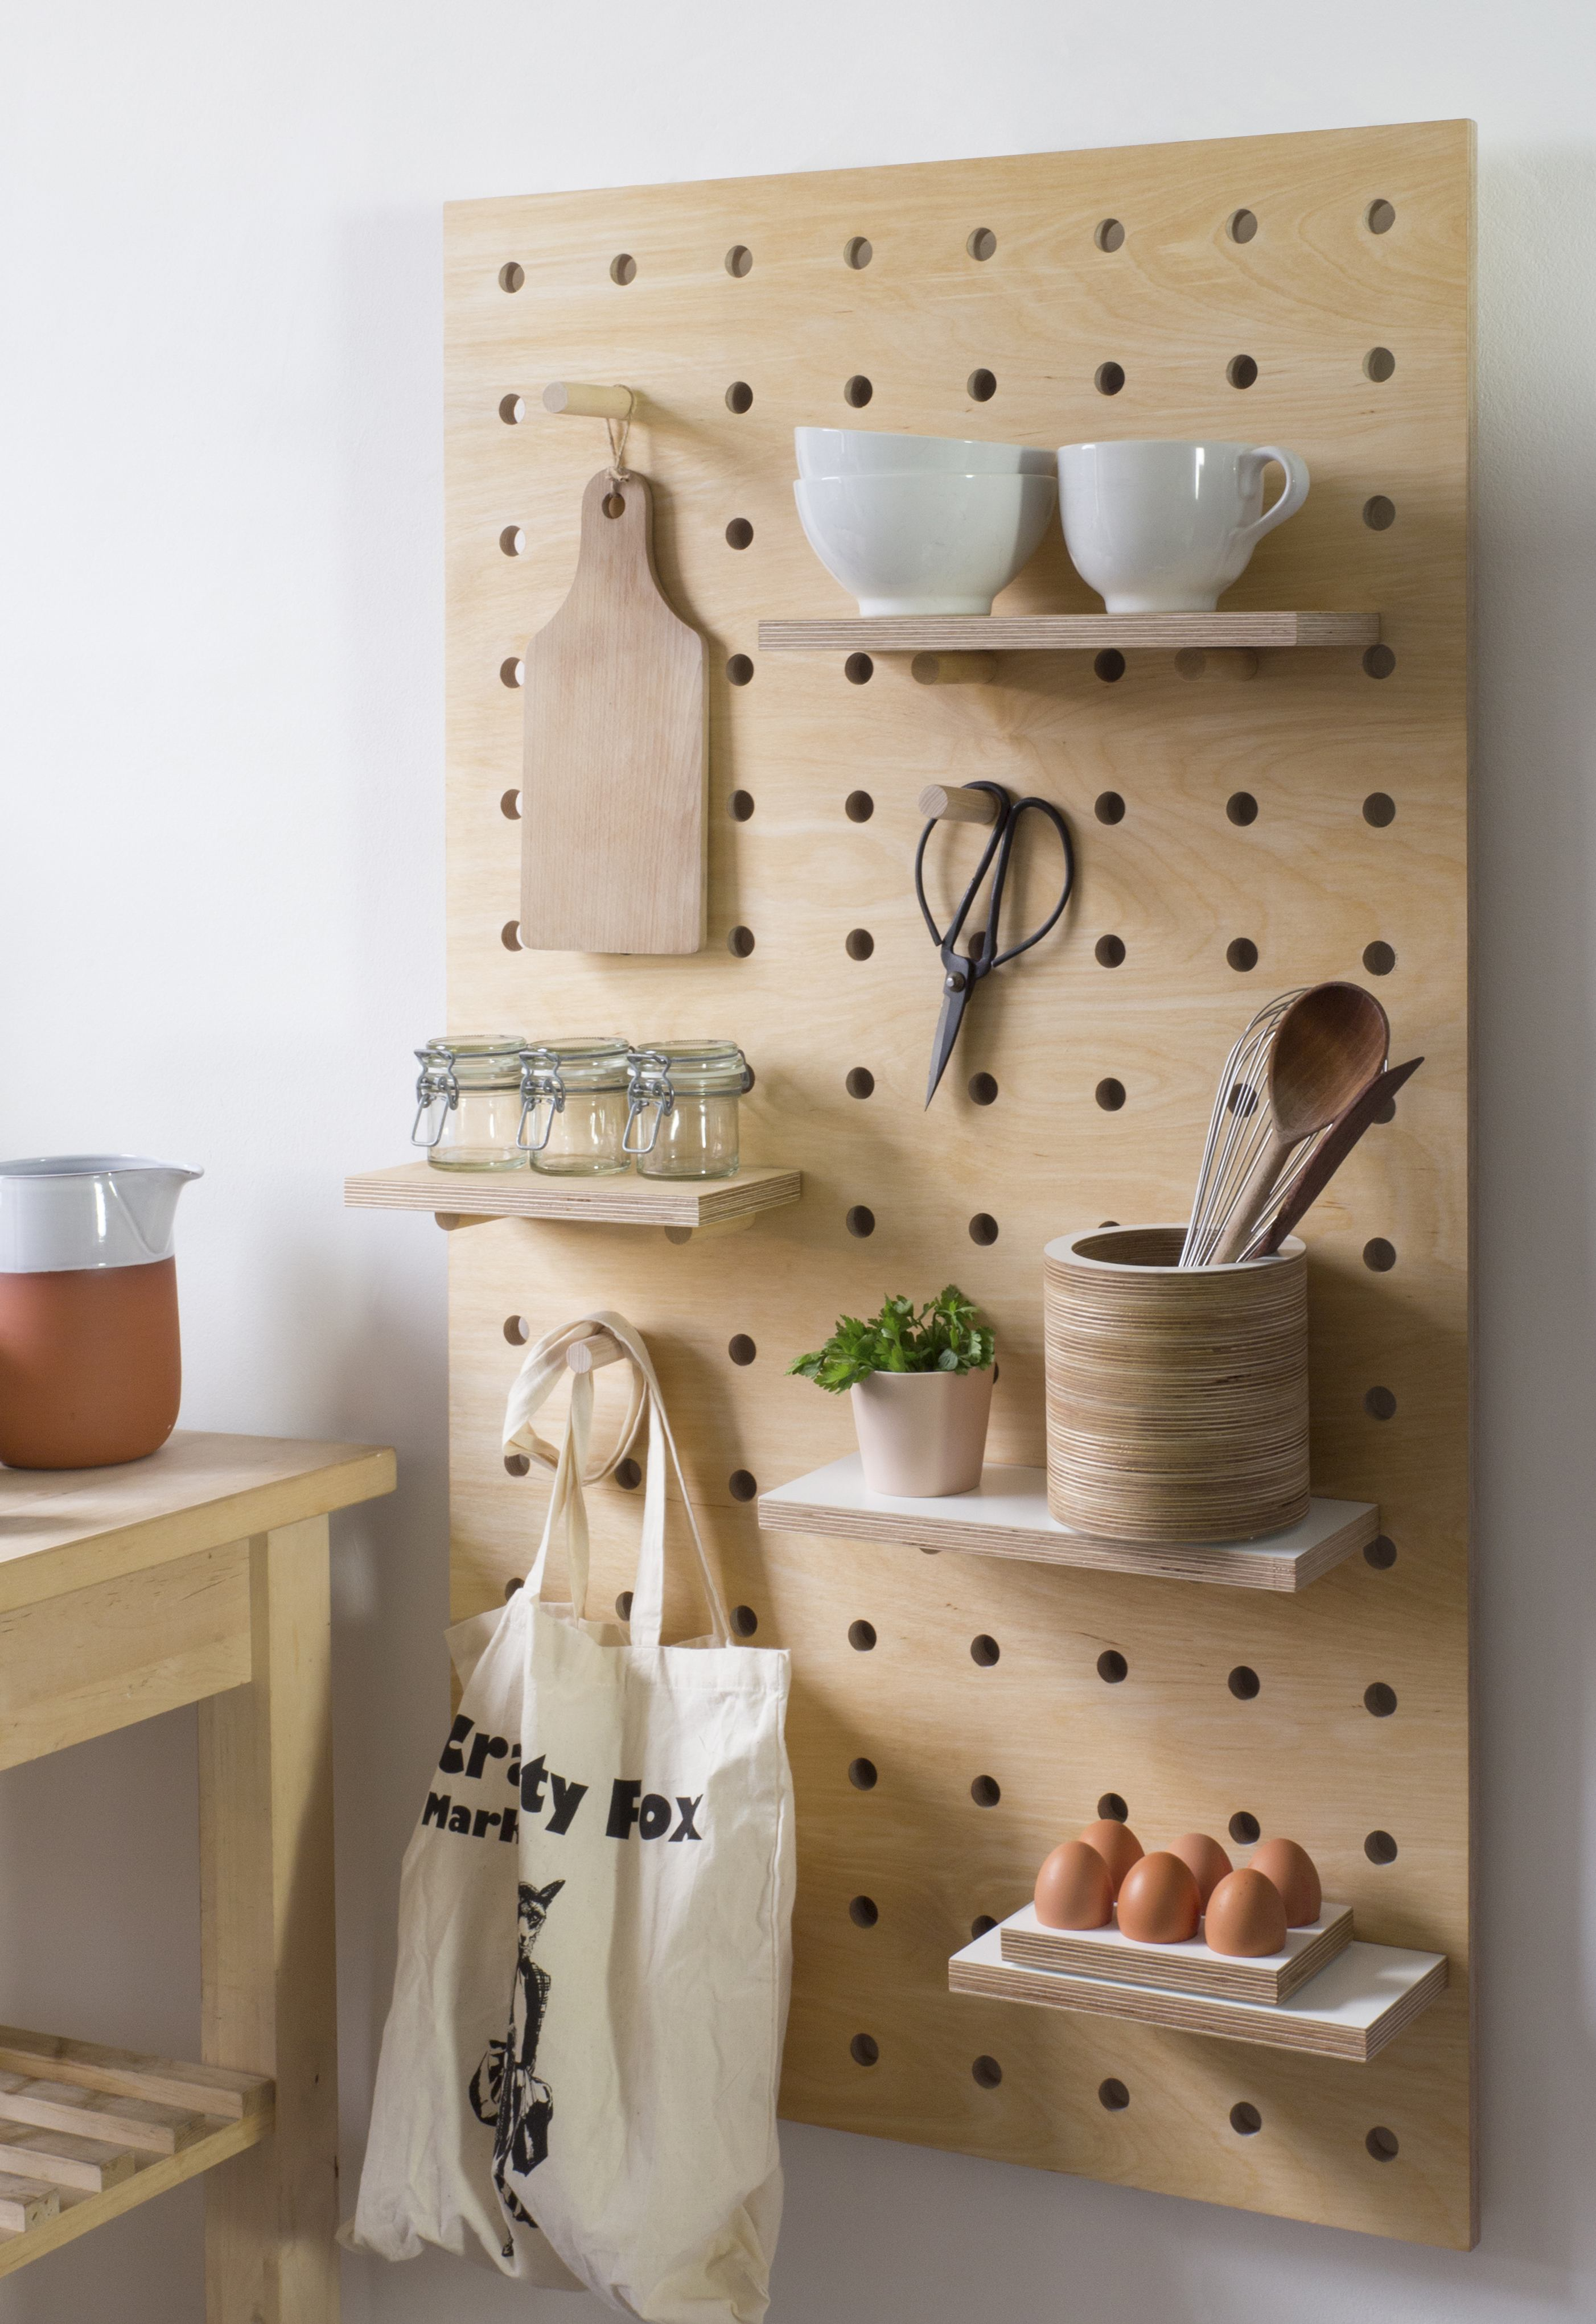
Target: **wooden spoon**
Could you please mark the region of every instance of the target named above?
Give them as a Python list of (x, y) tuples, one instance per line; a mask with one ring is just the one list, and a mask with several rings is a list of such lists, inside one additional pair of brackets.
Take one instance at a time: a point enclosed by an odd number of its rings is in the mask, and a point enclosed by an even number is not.
[(1389, 1028), (1384, 1010), (1370, 993), (1352, 983), (1335, 982), (1312, 987), (1287, 1009), (1275, 1033), (1268, 1074), (1273, 1128), (1213, 1256), (1215, 1265), (1236, 1260), (1253, 1240), (1267, 1198), (1287, 1157), (1298, 1145), (1335, 1120), (1382, 1070), (1388, 1051)]
[(1341, 1117), (1291, 1188), (1270, 1220), (1267, 1220), (1250, 1256), (1261, 1257), (1274, 1254), (1321, 1194), (1375, 1119), (1379, 1109), (1390, 1102), (1425, 1060), (1421, 1056), (1377, 1075)]

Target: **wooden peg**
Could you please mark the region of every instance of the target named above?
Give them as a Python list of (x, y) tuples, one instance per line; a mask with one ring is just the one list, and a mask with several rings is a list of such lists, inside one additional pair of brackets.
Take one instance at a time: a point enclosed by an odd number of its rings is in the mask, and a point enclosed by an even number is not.
[(964, 787), (950, 788), (938, 785), (928, 785), (922, 789), (918, 798), (918, 810), (926, 817), (984, 825), (991, 825), (997, 817), (1000, 802), (989, 793)]
[(712, 1221), (697, 1226), (674, 1225), (665, 1227), (662, 1231), (667, 1241), (674, 1245), (696, 1243), (707, 1238), (729, 1235), (743, 1231), (752, 1224), (756, 1214), (752, 1213), (742, 1213), (728, 1218)]
[(549, 413), (621, 420), (635, 418), (641, 400), (634, 391), (623, 385), (609, 385), (555, 381), (544, 388), (542, 401)]
[(998, 657), (993, 653), (957, 651), (949, 652), (927, 651), (915, 654), (911, 662), (911, 676), (921, 685), (992, 684), (997, 674)]
[(440, 1211), (434, 1213), (435, 1224), (447, 1233), (493, 1222), (493, 1215), (485, 1213), (469, 1214)]
[(1193, 648), (1180, 650), (1176, 656), (1176, 669), (1183, 678), (1235, 682), (1254, 679), (1258, 673), (1259, 662), (1256, 651), (1246, 650), (1207, 650)]
[(567, 1350), (566, 1361), (569, 1370), (576, 1374), (590, 1373), (604, 1366), (625, 1359), (626, 1351), (612, 1337), (605, 1333), (595, 1333), (586, 1338), (573, 1343)]

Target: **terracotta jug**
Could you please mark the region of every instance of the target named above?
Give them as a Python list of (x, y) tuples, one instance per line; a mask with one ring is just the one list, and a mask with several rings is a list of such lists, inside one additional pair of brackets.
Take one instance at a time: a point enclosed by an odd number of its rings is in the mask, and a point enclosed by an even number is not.
[(172, 1229), (178, 1194), (200, 1171), (134, 1157), (90, 1154), (0, 1162), (0, 1461), (11, 1467), (51, 1470), (103, 1466), (143, 1458), (161, 1447), (175, 1425), (180, 1396), (180, 1360)]

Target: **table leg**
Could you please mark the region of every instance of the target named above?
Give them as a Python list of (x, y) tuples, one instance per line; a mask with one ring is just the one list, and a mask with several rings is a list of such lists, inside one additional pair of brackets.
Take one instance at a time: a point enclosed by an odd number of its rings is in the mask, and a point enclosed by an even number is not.
[(207, 2324), (337, 2324), (338, 2299), (335, 1949), (328, 1519), (319, 1517), (254, 1537), (250, 1544), (252, 1681), (199, 1705), (203, 2061), (271, 2074), (276, 2082), (275, 2129), (272, 2137), (207, 2174)]

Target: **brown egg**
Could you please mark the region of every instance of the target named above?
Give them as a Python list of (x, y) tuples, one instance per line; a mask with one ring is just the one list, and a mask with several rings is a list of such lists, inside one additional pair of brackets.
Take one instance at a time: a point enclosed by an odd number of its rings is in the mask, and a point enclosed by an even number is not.
[(1259, 1844), (1250, 1859), (1249, 1868), (1264, 1875), (1280, 1894), (1289, 1927), (1309, 1926), (1319, 1919), (1323, 1903), (1321, 1880), (1315, 1864), (1305, 1849), (1290, 1840), (1271, 1838)]
[(1068, 1930), (1089, 1930), (1107, 1925), (1112, 1916), (1113, 1889), (1108, 1868), (1096, 1850), (1081, 1840), (1071, 1840), (1055, 1849), (1039, 1869), (1033, 1895), (1038, 1920), (1047, 1927)]
[(1204, 1911), (1215, 1885), (1233, 1869), (1232, 1859), (1222, 1845), (1205, 1833), (1193, 1832), (1182, 1836), (1172, 1844), (1170, 1852), (1183, 1860), (1192, 1871), (1196, 1880), (1203, 1906)]
[(1125, 1874), (1118, 1898), (1118, 1923), (1122, 1935), (1143, 1942), (1173, 1943), (1187, 1940), (1196, 1934), (1202, 1910), (1197, 1881), (1190, 1868), (1175, 1854), (1162, 1851), (1141, 1857)]
[(1285, 1908), (1278, 1891), (1265, 1876), (1250, 1868), (1231, 1873), (1218, 1883), (1210, 1898), (1204, 1922), (1204, 1937), (1211, 1950), (1232, 1957), (1250, 1958), (1279, 1952), (1286, 1943), (1287, 1925)]
[(1094, 1849), (1107, 1867), (1116, 1899), (1126, 1873), (1143, 1855), (1142, 1845), (1126, 1824), (1106, 1819), (1090, 1824), (1080, 1834), (1081, 1840)]

